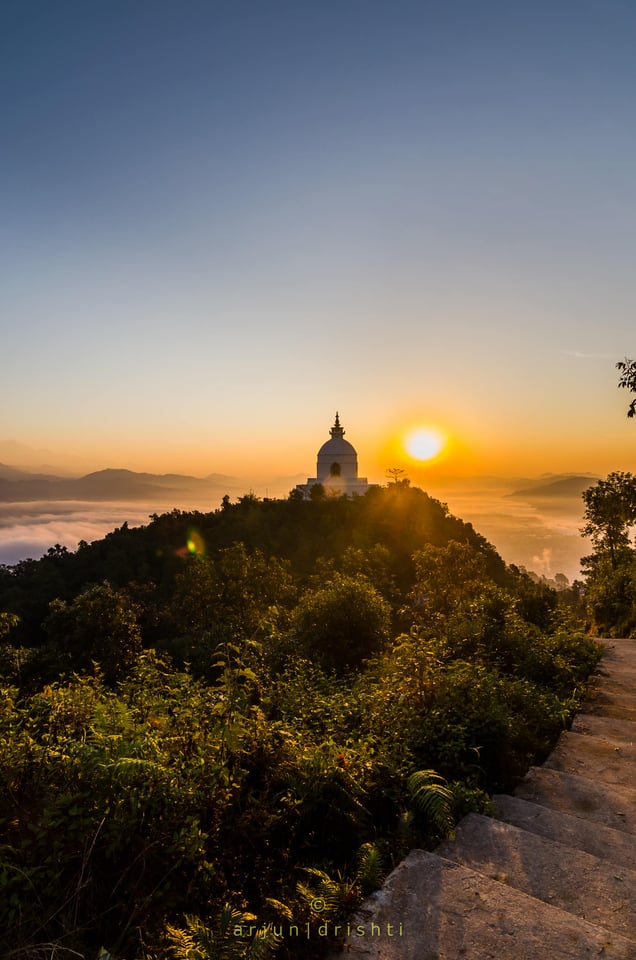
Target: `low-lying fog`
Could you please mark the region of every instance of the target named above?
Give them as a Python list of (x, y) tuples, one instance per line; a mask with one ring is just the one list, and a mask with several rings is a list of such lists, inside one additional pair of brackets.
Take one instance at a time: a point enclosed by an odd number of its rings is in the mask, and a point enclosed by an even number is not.
[(132, 527), (147, 523), (152, 513), (160, 513), (172, 509), (172, 505), (151, 505), (110, 502), (101, 503), (73, 501), (40, 501), (36, 502), (2, 504), (0, 512), (0, 563), (11, 565), (28, 558), (38, 559), (52, 546), (60, 544), (74, 551), (82, 539), (88, 542), (102, 538), (125, 521)]
[(557, 573), (563, 573), (570, 581), (581, 578), (580, 559), (592, 550), (590, 542), (581, 537), (580, 529), (583, 524), (584, 505), (581, 497), (547, 499), (530, 502), (509, 495), (508, 489), (465, 489), (454, 488), (448, 491), (431, 489), (429, 494), (447, 503), (451, 513), (473, 524), (474, 528), (493, 544), (507, 563), (513, 563), (551, 579)]
[[(469, 522), (495, 546), (507, 562), (520, 565), (551, 578), (557, 573), (563, 573), (571, 580), (580, 577), (580, 557), (590, 552), (589, 544), (580, 537), (579, 529), (582, 524), (583, 504), (580, 496), (530, 502), (510, 495), (511, 486), (481, 486), (475, 481), (451, 486), (447, 489), (430, 486), (428, 493), (447, 503), (451, 512)], [(181, 509), (213, 510), (217, 504), (196, 503), (40, 501), (36, 502), (2, 504), (0, 511), (0, 563), (13, 564), (27, 558), (39, 558), (52, 546), (59, 543), (74, 551), (80, 540), (91, 541), (102, 538), (125, 521), (131, 526), (147, 524), (151, 514), (169, 511), (175, 506)], [(286, 496), (287, 491), (273, 491), (271, 487), (267, 492), (271, 496)], [(255, 488), (257, 495), (265, 495), (266, 491)]]

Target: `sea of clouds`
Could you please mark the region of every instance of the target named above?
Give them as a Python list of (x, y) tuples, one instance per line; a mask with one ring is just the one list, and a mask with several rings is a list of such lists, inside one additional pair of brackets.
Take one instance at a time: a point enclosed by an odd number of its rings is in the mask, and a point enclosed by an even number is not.
[(580, 530), (583, 523), (583, 500), (579, 497), (558, 498), (532, 503), (509, 495), (509, 490), (475, 489), (430, 490), (431, 495), (447, 503), (451, 513), (473, 524), (474, 528), (493, 544), (507, 563), (516, 564), (551, 579), (558, 573), (563, 573), (570, 581), (581, 578), (580, 558), (592, 552), (590, 542), (581, 537)]
[[(557, 573), (563, 573), (571, 580), (580, 577), (580, 558), (590, 552), (590, 544), (580, 537), (583, 505), (579, 498), (556, 499), (550, 503), (534, 504), (506, 495), (509, 491), (474, 486), (454, 487), (450, 489), (430, 489), (431, 495), (447, 503), (451, 513), (473, 524), (474, 528), (495, 546), (505, 560), (551, 578)], [(0, 508), (0, 563), (11, 565), (28, 558), (38, 559), (52, 546), (59, 544), (75, 551), (80, 540), (90, 542), (99, 539), (126, 521), (131, 527), (147, 524), (151, 515), (171, 510), (175, 503), (51, 501), (2, 504)]]
[(2, 504), (0, 511), (0, 564), (12, 565), (27, 558), (38, 559), (51, 547), (58, 544), (74, 551), (82, 539), (88, 542), (100, 539), (127, 521), (130, 527), (148, 523), (150, 514), (170, 509), (169, 505), (159, 506), (155, 504), (106, 502), (102, 503), (75, 501), (39, 501), (35, 502)]

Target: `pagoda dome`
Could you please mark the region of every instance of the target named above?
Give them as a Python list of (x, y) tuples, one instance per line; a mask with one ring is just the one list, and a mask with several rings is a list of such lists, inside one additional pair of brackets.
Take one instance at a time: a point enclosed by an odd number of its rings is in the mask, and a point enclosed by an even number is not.
[(349, 496), (365, 494), (369, 487), (367, 479), (358, 477), (358, 467), (357, 452), (351, 443), (344, 439), (345, 432), (341, 426), (338, 413), (336, 415), (334, 425), (330, 430), (330, 438), (318, 450), (316, 476), (308, 479), (306, 484), (297, 484), (297, 489), (306, 498), (310, 497), (312, 489), (317, 485), (321, 485), (328, 496)]
[(337, 478), (353, 480), (357, 479), (358, 471), (357, 453), (354, 447), (344, 437), (344, 431), (340, 424), (338, 412), (336, 414), (335, 422), (330, 431), (331, 438), (322, 445), (318, 452), (317, 459), (317, 478), (319, 482), (324, 483)]
[(357, 458), (357, 452), (351, 443), (341, 437), (334, 437), (324, 443), (318, 451), (318, 458), (329, 456), (353, 456)]

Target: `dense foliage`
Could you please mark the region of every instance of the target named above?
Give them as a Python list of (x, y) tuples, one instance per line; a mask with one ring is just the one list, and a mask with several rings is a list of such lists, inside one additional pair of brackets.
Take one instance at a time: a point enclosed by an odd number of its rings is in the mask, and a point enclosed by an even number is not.
[(487, 808), (491, 791), (509, 789), (531, 763), (542, 760), (573, 713), (599, 649), (567, 625), (554, 591), (504, 563), (482, 536), (424, 493), (401, 480), (360, 498), (260, 501), (249, 495), (210, 514), (172, 512), (136, 530), (125, 527), (73, 553), (54, 547), (44, 558), (0, 570), (0, 772), (4, 788), (0, 795), (0, 943), (6, 957), (97, 957), (104, 945), (115, 958), (224, 958), (313, 955), (360, 899), (378, 886), (386, 872), (414, 845), (434, 845), (467, 810)]
[(592, 540), (594, 553), (581, 560), (586, 576), (586, 592), (589, 616), (593, 631), (602, 636), (636, 636), (636, 555), (632, 535), (636, 519), (636, 477), (626, 472), (613, 472), (605, 480), (601, 480), (584, 492), (585, 512), (585, 525), (582, 532)]

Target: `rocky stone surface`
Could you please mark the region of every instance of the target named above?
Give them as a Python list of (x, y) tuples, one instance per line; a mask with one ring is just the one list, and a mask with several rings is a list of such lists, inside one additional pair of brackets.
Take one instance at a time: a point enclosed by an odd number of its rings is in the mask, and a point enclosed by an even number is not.
[(522, 799), (518, 796), (498, 795), (492, 799), (496, 818), (548, 839), (577, 848), (595, 856), (616, 861), (631, 869), (636, 871), (636, 836), (603, 825), (596, 821), (590, 820)]

